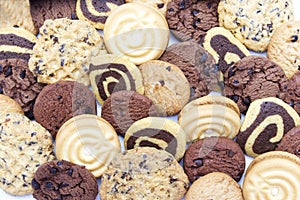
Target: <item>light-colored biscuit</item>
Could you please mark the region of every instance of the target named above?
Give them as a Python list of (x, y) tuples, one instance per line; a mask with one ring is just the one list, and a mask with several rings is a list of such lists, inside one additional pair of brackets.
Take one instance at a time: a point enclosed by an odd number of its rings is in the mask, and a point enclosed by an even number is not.
[(56, 137), (56, 152), (57, 158), (62, 160), (66, 160), (79, 165), (84, 165), (87, 169), (91, 171), (95, 177), (100, 177), (107, 169), (107, 167), (112, 159), (120, 152), (120, 142), (116, 132), (113, 128), (107, 121), (102, 118), (95, 115), (86, 114), (82, 115), (76, 116), (66, 121), (60, 129)]
[(31, 184), (36, 169), (42, 164), (54, 159), (51, 134), (39, 124), (30, 120), (22, 114), (16, 113), (0, 115), (0, 187), (6, 192), (15, 195), (20, 195), (31, 194), (33, 191)]
[(182, 71), (176, 66), (167, 62), (162, 61), (158, 60), (151, 60), (139, 66), (139, 68), (141, 71), (143, 79), (143, 84), (145, 88), (145, 96), (149, 97), (162, 111), (166, 113), (167, 116), (171, 116), (177, 114), (183, 107), (188, 101), (190, 96), (190, 87), (188, 82)]
[(159, 11), (162, 15), (166, 16), (167, 8), (167, 4), (172, 1), (170, 0), (126, 0), (127, 3), (145, 3), (151, 6)]
[(16, 101), (12, 99), (8, 96), (0, 94), (0, 115), (2, 114), (15, 113), (24, 114), (24, 113), (21, 107)]
[(132, 62), (138, 65), (151, 60), (159, 58), (167, 47), (169, 39), (169, 29), (165, 17), (152, 7), (141, 3), (127, 3), (120, 6), (111, 13), (107, 19), (104, 29), (104, 41), (107, 49), (110, 53), (127, 56)]

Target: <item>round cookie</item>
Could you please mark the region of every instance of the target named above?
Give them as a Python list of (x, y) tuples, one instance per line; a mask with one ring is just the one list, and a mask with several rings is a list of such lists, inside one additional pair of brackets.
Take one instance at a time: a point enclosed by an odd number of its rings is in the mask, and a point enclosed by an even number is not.
[(167, 4), (173, 0), (125, 0), (127, 4), (128, 3), (145, 3), (151, 6), (156, 9), (164, 16), (166, 16), (167, 8)]
[(284, 101), (287, 103), (296, 110), (297, 113), (300, 114), (300, 72), (296, 72), (288, 81), (289, 81), (288, 88), (285, 92), (286, 96), (285, 95)]
[(160, 58), (160, 60), (168, 62), (177, 66), (181, 69), (184, 74), (189, 82), (190, 86), (190, 101), (200, 97), (204, 96), (208, 94), (212, 91), (220, 91), (222, 87), (220, 82), (220, 73), (213, 57), (206, 51), (202, 48), (200, 44), (192, 41), (185, 41), (187, 42), (176, 43), (169, 46), (164, 53)]
[(165, 17), (152, 7), (146, 4), (136, 3), (126, 3), (115, 9), (109, 16), (106, 21), (104, 29), (104, 39), (105, 45), (109, 53), (120, 55), (124, 55), (128, 57), (130, 61), (138, 65), (151, 60), (158, 59), (162, 54), (168, 45), (170, 33)]
[(128, 129), (135, 121), (151, 116), (161, 116), (158, 109), (149, 98), (134, 91), (123, 90), (114, 93), (104, 101), (101, 110), (101, 117), (108, 121), (114, 128), (118, 134), (124, 137), (125, 133)]
[(56, 138), (56, 155), (58, 159), (65, 160), (79, 165), (83, 165), (97, 178), (101, 176), (107, 169), (107, 167), (111, 161), (120, 151), (120, 141), (114, 129), (107, 121), (102, 118), (95, 115), (84, 114), (84, 115), (75, 116), (64, 123), (62, 127), (60, 128)]
[(92, 89), (99, 103), (102, 104), (112, 93), (117, 92), (123, 90), (127, 90), (136, 91), (141, 94), (144, 94), (144, 87), (142, 83), (142, 76), (140, 71), (134, 63), (130, 62), (126, 57), (110, 54), (95, 57), (91, 60), (89, 76), (91, 83)]
[(31, 183), (34, 190), (33, 197), (36, 199), (56, 199), (69, 200), (78, 199), (91, 200), (95, 200), (98, 193), (98, 185), (96, 179), (91, 172), (84, 167), (64, 160), (55, 160), (42, 164), (36, 171), (33, 179)]
[(197, 42), (203, 43), (206, 32), (211, 28), (219, 26), (217, 9), (220, 0), (210, 0), (192, 1), (178, 0), (174, 0), (168, 4), (166, 18), (170, 29), (173, 34), (178, 40), (182, 41), (193, 40)]
[(76, 13), (79, 19), (87, 21), (92, 24), (95, 28), (99, 29), (103, 29), (108, 16), (109, 16), (112, 11), (120, 5), (124, 4), (126, 0), (103, 0), (99, 1), (91, 0), (77, 0), (76, 7)]
[(276, 29), (282, 24), (290, 20), (294, 19), (293, 8), (292, 0), (287, 0), (283, 1), (273, 0), (266, 1), (256, 0), (245, 0), (241, 1), (231, 0), (224, 1), (220, 1), (218, 8), (219, 18), (219, 24), (233, 33), (233, 35), (245, 45), (249, 49), (260, 52), (266, 51), (271, 37)]
[(0, 158), (0, 187), (6, 192), (10, 194), (19, 196), (20, 195), (30, 194), (34, 191), (31, 186), (31, 181), (37, 168), (43, 163), (54, 160), (51, 134), (39, 124), (33, 121), (31, 121), (23, 115), (18, 113), (11, 113), (9, 114), (0, 115)]
[(159, 108), (163, 113), (164, 111), (168, 117), (174, 115), (180, 111), (188, 101), (190, 96), (190, 87), (188, 81), (181, 70), (176, 66), (167, 62), (157, 60), (153, 60), (145, 63), (139, 66), (143, 79), (143, 84), (145, 88), (145, 95), (151, 99)]
[(277, 146), (275, 150), (280, 151), (284, 151), (288, 152), (292, 154), (294, 154), (300, 158), (300, 126), (296, 126), (290, 130), (285, 134), (280, 142)]
[(230, 66), (224, 74), (224, 91), (223, 93), (237, 103), (241, 112), (241, 113), (245, 114), (250, 104), (255, 100), (267, 97), (277, 97), (284, 100), (285, 95), (285, 91), (288, 86), (288, 81), (285, 75), (283, 70), (275, 63), (264, 57), (260, 56), (253, 56), (247, 56)]
[(237, 137), (237, 142), (245, 152), (248, 155), (254, 157), (258, 156), (260, 154), (270, 151), (274, 151), (278, 144), (282, 139), (285, 134), (294, 127), (300, 125), (300, 118), (295, 110), (287, 104), (278, 98), (272, 97), (267, 98), (259, 99), (251, 103), (240, 129), (240, 131)]
[(202, 97), (192, 101), (184, 107), (181, 111), (178, 116), (178, 122), (186, 133), (187, 142), (191, 142), (200, 138), (204, 138), (214, 136), (221, 136), (230, 138), (234, 138), (238, 133), (241, 125), (240, 120), (240, 114), (238, 106), (231, 100), (225, 97), (221, 96), (216, 96), (212, 95), (203, 97)]
[(0, 60), (0, 93), (8, 96), (16, 101), (22, 108), (26, 116), (32, 119), (34, 118), (33, 111), (33, 107), (35, 103), (37, 97), (40, 92), (43, 88), (45, 84), (38, 83), (36, 79), (29, 69), (27, 61), (23, 59), (17, 58), (8, 59)]
[(289, 21), (279, 26), (276, 30), (271, 38), (270, 43), (268, 49), (267, 55), (269, 59), (277, 63), (284, 71), (287, 77), (290, 78), (296, 73), (298, 72), (300, 64), (300, 54), (299, 56), (300, 48), (300, 21)]
[(241, 188), (237, 182), (228, 175), (224, 173), (216, 172), (212, 172), (196, 180), (190, 187), (186, 195), (185, 200), (209, 200), (207, 199), (214, 200), (244, 200)]
[(58, 131), (61, 126), (68, 120), (74, 116), (84, 114), (96, 114), (96, 100), (93, 93), (89, 89), (89, 88), (80, 83), (72, 81), (62, 81), (54, 84), (46, 85), (37, 97), (33, 112), (36, 120), (39, 123), (48, 130), (49, 130), (54, 139)]
[(247, 56), (250, 56), (250, 53), (244, 45), (232, 35), (232, 33), (226, 29), (222, 27), (215, 27), (207, 31), (206, 36), (205, 36), (203, 45), (206, 50), (213, 56), (219, 66), (220, 69), (222, 73), (225, 73), (229, 66), (233, 64), (239, 60)]
[(29, 61), (29, 68), (37, 78), (39, 82), (50, 84), (63, 80), (70, 80), (77, 81), (86, 85), (88, 87), (90, 83), (88, 75), (90, 59), (95, 56), (106, 53), (102, 38), (102, 36), (98, 33), (96, 29), (87, 22), (79, 20), (71, 20), (63, 17), (62, 19), (46, 20), (44, 24), (40, 29), (40, 34)]
[(124, 143), (125, 149), (131, 149), (141, 147), (153, 147), (159, 149), (165, 150), (171, 154), (179, 161), (183, 157), (186, 147), (185, 133), (184, 132), (180, 125), (173, 121), (168, 119), (157, 117), (148, 117), (137, 121), (127, 130), (124, 139)]
[(174, 158), (172, 155), (165, 151), (147, 147), (142, 147), (144, 148), (133, 149), (118, 155), (109, 165), (107, 170), (102, 177), (100, 188), (100, 195), (102, 200), (111, 199), (141, 199), (145, 200), (162, 199), (180, 200), (186, 192), (188, 185), (188, 181), (187, 177), (179, 163)]
[(0, 115), (2, 114), (15, 113), (24, 114), (24, 113), (21, 107), (16, 101), (5, 95), (0, 94)]
[(210, 137), (208, 138), (200, 139), (191, 144), (186, 151), (184, 157), (184, 169), (190, 181), (193, 182), (200, 177), (212, 172), (222, 172), (227, 174), (231, 176), (234, 180), (239, 181), (241, 178), (245, 169), (245, 159), (244, 154), (238, 144), (231, 139), (224, 137)]
[(243, 188), (243, 195), (245, 200), (262, 200), (260, 199), (269, 200), (293, 200), (300, 199), (300, 173), (298, 173), (300, 169), (300, 159), (296, 156), (286, 152), (275, 151), (271, 152), (265, 153), (255, 158), (250, 164), (246, 172), (242, 188)]

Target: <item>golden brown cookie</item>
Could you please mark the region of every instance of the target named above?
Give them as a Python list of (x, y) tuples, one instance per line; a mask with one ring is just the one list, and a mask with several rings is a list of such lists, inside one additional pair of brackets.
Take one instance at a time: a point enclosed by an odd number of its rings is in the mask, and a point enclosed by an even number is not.
[(24, 113), (21, 107), (16, 101), (5, 95), (1, 94), (0, 95), (0, 114), (15, 113), (24, 114)]
[(167, 4), (172, 1), (170, 0), (125, 0), (127, 4), (128, 3), (145, 3), (151, 6), (156, 9), (164, 16), (166, 16), (167, 8)]

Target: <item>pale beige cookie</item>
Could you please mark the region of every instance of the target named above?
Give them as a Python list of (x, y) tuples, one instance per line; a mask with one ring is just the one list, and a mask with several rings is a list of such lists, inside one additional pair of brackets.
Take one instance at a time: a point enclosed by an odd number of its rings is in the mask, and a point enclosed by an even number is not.
[(149, 97), (162, 111), (166, 113), (167, 116), (171, 116), (177, 114), (183, 107), (188, 101), (190, 96), (190, 87), (188, 82), (182, 71), (176, 66), (167, 62), (162, 61), (158, 60), (151, 60), (139, 66), (142, 74), (144, 87), (145, 87), (145, 96)]
[(219, 172), (213, 172), (201, 177), (194, 182), (193, 183), (190, 187), (186, 195), (185, 200), (244, 200), (241, 188), (237, 182), (227, 174)]
[(95, 177), (100, 177), (107, 169), (107, 167), (112, 159), (120, 152), (120, 142), (116, 132), (113, 128), (107, 121), (102, 118), (95, 115), (86, 114), (82, 115), (76, 116), (66, 121), (60, 129), (56, 137), (56, 154), (57, 158), (62, 160), (66, 160), (79, 165), (84, 165), (87, 169), (91, 171)]
[(167, 47), (169, 39), (169, 29), (165, 17), (154, 8), (145, 4), (137, 3), (127, 3), (120, 6), (111, 13), (107, 19), (104, 29), (104, 41), (107, 49), (110, 53), (127, 56), (132, 62), (138, 65), (151, 60), (159, 58)]
[(269, 45), (267, 54), (268, 58), (277, 63), (284, 71), (287, 77), (287, 78), (291, 78), (295, 73), (299, 71), (300, 67), (300, 53), (299, 55), (300, 49), (300, 21), (290, 21), (281, 25), (274, 33), (272, 37)]
[(182, 127), (185, 130), (187, 142), (191, 142), (195, 140), (200, 138), (204, 138), (214, 136), (221, 136), (230, 138), (234, 138), (238, 134), (240, 127), (240, 112), (238, 107), (236, 103), (230, 99), (226, 97), (222, 96), (216, 96), (212, 95), (199, 98), (187, 104), (181, 111), (178, 116), (178, 122)]
[(0, 114), (15, 113), (24, 114), (24, 113), (20, 105), (14, 100), (8, 96), (1, 94), (0, 95)]
[(246, 172), (244, 181), (242, 186), (243, 190), (244, 199), (247, 200), (296, 200), (300, 199), (300, 158), (292, 154), (285, 152), (277, 151), (273, 151), (261, 155), (255, 158), (250, 164)]
[(102, 36), (98, 33), (96, 29), (87, 22), (79, 20), (72, 20), (64, 18), (60, 19), (50, 20), (46, 20), (44, 24), (40, 29), (41, 36), (39, 37), (33, 50), (33, 54), (30, 58), (29, 63), (29, 68), (37, 78), (39, 82), (50, 84), (63, 80), (71, 80), (80, 82), (87, 86), (90, 84), (88, 75), (90, 58), (102, 54), (107, 54), (103, 43)]
[(9, 114), (0, 114), (0, 181), (0, 186), (4, 191), (13, 195), (20, 195), (31, 194), (33, 191), (31, 184), (36, 169), (42, 164), (54, 159), (51, 134), (39, 124), (30, 120), (22, 114), (16, 113)]
[(151, 6), (156, 9), (162, 14), (164, 15), (162, 16), (166, 16), (167, 8), (167, 4), (172, 1), (170, 0), (126, 0), (127, 3), (145, 3)]
[(164, 199), (180, 200), (186, 192), (188, 185), (188, 179), (181, 166), (172, 155), (165, 151), (147, 147), (142, 147), (144, 148), (133, 149), (118, 155), (110, 164), (107, 170), (102, 177), (102, 181), (100, 187), (100, 195), (102, 200), (108, 200), (125, 199), (127, 200), (132, 199), (136, 200), (141, 199), (145, 200)]
[(235, 37), (239, 40), (249, 49), (260, 52), (266, 51), (271, 37), (276, 29), (282, 24), (290, 20), (294, 20), (293, 7), (292, 0), (279, 1), (277, 0), (245, 0), (241, 1), (233, 0), (221, 0), (218, 7), (219, 19), (219, 24), (225, 28), (231, 31)]

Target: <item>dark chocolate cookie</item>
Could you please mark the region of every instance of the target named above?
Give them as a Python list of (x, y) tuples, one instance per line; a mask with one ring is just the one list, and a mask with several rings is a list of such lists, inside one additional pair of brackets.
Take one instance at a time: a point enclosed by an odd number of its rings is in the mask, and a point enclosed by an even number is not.
[(204, 41), (204, 37), (207, 31), (212, 28), (219, 26), (217, 7), (218, 9), (219, 0), (200, 0), (195, 1), (187, 0), (173, 0), (172, 2), (168, 3), (167, 10), (166, 18), (170, 29), (176, 38), (182, 41), (193, 40), (201, 43)]
[(237, 103), (241, 112), (245, 114), (251, 102), (257, 99), (268, 97), (276, 97), (284, 99), (285, 95), (285, 91), (288, 86), (288, 81), (283, 70), (275, 63), (264, 57), (258, 56), (247, 56), (237, 62), (228, 68), (224, 75), (224, 94), (228, 97)]
[(66, 121), (74, 116), (84, 114), (96, 114), (96, 100), (93, 93), (89, 89), (89, 88), (82, 84), (74, 81), (63, 81), (48, 85), (41, 91), (36, 100), (34, 107), (34, 116), (36, 120), (52, 134), (54, 139), (59, 129)]
[(286, 95), (284, 101), (287, 103), (296, 110), (297, 113), (300, 114), (300, 72), (296, 72), (289, 80), (288, 88), (286, 92)]
[(244, 154), (238, 144), (231, 139), (224, 137), (208, 137), (210, 138), (200, 139), (191, 144), (185, 153), (184, 158), (184, 169), (189, 178), (190, 182), (193, 182), (200, 177), (212, 172), (222, 172), (227, 174), (237, 181), (239, 181), (243, 174), (245, 167), (245, 159)]
[(96, 179), (91, 172), (88, 171), (84, 166), (80, 166), (67, 161), (61, 160), (56, 160), (54, 161), (48, 162), (40, 166), (35, 173), (34, 178), (31, 183), (34, 190), (33, 197), (39, 200), (95, 200), (98, 193), (98, 187)]
[(300, 158), (300, 126), (295, 126), (297, 127), (292, 128), (289, 132), (285, 134), (281, 141), (278, 145), (276, 149), (276, 150), (281, 151), (286, 151), (292, 154), (294, 154)]

